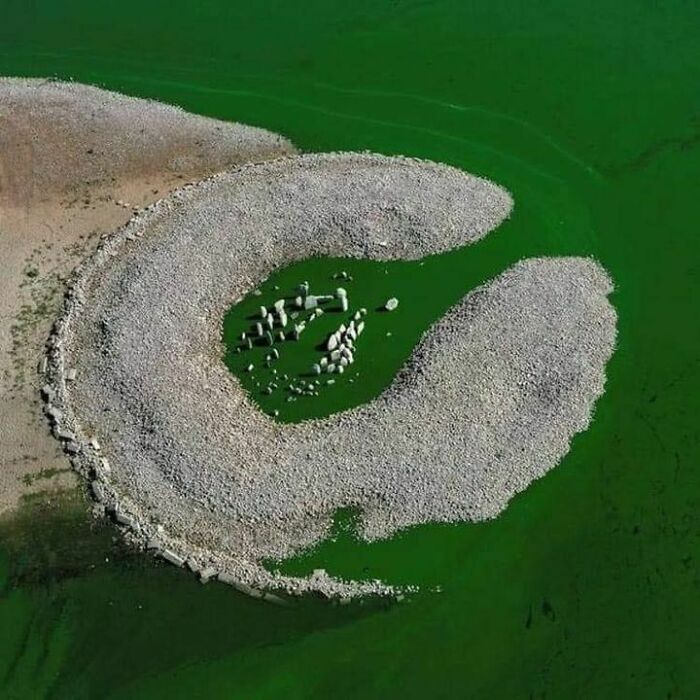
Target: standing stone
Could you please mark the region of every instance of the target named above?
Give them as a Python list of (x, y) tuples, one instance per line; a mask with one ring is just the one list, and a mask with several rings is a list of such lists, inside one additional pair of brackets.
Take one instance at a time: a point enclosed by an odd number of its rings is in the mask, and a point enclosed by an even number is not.
[(393, 297), (392, 296), (385, 304), (385, 310), (389, 311), (393, 311), (397, 308), (399, 304), (399, 300), (397, 298)]
[(336, 296), (340, 302), (342, 311), (347, 312), (349, 307), (348, 302), (347, 292), (344, 288), (340, 287), (336, 289)]

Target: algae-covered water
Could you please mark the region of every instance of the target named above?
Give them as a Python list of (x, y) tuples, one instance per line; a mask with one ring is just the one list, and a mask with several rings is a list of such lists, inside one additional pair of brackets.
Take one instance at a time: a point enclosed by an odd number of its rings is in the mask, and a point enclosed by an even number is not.
[(340, 607), (310, 598), (284, 610), (245, 598), (218, 584), (202, 587), (185, 574), (123, 551), (107, 527), (91, 524), (79, 499), (55, 507), (34, 503), (0, 531), (0, 698), (694, 698), (700, 693), (700, 486), (697, 421), (699, 388), (697, 303), (700, 203), (696, 191), (700, 171), (699, 8), (695, 3), (438, 1), (282, 2), (124, 2), (7, 2), (0, 27), (0, 74), (64, 76), (174, 103), (196, 112), (247, 122), (282, 132), (304, 150), (369, 150), (430, 158), (488, 177), (512, 191), (516, 204), (512, 219), (474, 248), (431, 259), (421, 270), (420, 284), (438, 280), (442, 307), (522, 255), (593, 254), (616, 280), (619, 342), (594, 422), (561, 465), (518, 497), (499, 519), (485, 524), (417, 527), (389, 541), (362, 546), (340, 525), (335, 540), (287, 565), (295, 573), (321, 566), (336, 574), (422, 584), (424, 591), (402, 604), (370, 603)]

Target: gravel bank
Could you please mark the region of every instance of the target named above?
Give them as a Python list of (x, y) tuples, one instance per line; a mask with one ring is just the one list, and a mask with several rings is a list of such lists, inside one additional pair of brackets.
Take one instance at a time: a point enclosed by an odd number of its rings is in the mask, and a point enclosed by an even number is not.
[(578, 258), (525, 260), (462, 300), (424, 336), (412, 358), (389, 389), (370, 404), (327, 419), (280, 426), (253, 406), (222, 362), (221, 321), (224, 311), (282, 264), (313, 255), (342, 255), (382, 259), (417, 258), (477, 241), (507, 217), (513, 204), (504, 189), (451, 168), (408, 159), (366, 155), (306, 155), (239, 169), (181, 190), (134, 219), (82, 266), (50, 343), (50, 386), (46, 387), (56, 431), (81, 472), (93, 480), (93, 493), (140, 544), (160, 550), (171, 562), (247, 587), (346, 596), (394, 592), (380, 581), (342, 582), (321, 572), (303, 579), (272, 575), (258, 564), (264, 558), (286, 558), (326, 536), (335, 508), (353, 505), (362, 510), (361, 533), (368, 540), (387, 537), (403, 527), (430, 521), (480, 520), (496, 516), (519, 491), (561, 461), (574, 434), (588, 427), (595, 399), (603, 392), (605, 364), (613, 351), (616, 318), (606, 297), (613, 289), (605, 272), (592, 260)]

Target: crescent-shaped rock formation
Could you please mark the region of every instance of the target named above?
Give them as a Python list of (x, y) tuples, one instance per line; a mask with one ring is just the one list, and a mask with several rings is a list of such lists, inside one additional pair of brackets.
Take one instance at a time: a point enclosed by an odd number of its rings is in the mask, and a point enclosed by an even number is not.
[(367, 405), (321, 420), (282, 426), (257, 409), (222, 362), (221, 321), (225, 310), (283, 264), (311, 256), (350, 256), (377, 259), (415, 259), (475, 242), (501, 223), (513, 207), (510, 195), (500, 187), (450, 167), (409, 159), (360, 154), (304, 155), (237, 169), (185, 188), (138, 215), (82, 265), (50, 342), (51, 382), (45, 389), (57, 434), (93, 486), (93, 492), (141, 544), (159, 549), (169, 560), (253, 589), (315, 590), (342, 596), (393, 592), (391, 585), (376, 581), (340, 581), (319, 572), (305, 579), (272, 574), (259, 563), (266, 558), (286, 558), (326, 537), (336, 508), (354, 505), (361, 514), (361, 535), (368, 540), (387, 537), (400, 529), (424, 522), (476, 521), (497, 516), (513, 496), (556, 465), (568, 451), (572, 437), (589, 426), (595, 401), (603, 393), (605, 366), (614, 349), (616, 314), (607, 299), (613, 285), (601, 266), (587, 258), (545, 258), (524, 260), (468, 294), (425, 334), (408, 363), (385, 393)]

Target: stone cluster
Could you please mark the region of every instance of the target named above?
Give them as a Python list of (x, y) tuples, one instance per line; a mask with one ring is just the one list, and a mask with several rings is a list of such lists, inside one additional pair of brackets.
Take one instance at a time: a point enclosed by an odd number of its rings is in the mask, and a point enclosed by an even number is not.
[[(280, 357), (280, 350), (274, 345), (291, 340), (298, 341), (301, 335), (313, 321), (327, 312), (336, 313), (346, 313), (349, 309), (349, 296), (346, 289), (338, 287), (333, 294), (311, 295), (309, 282), (305, 281), (299, 285), (291, 305), (292, 309), (288, 315), (287, 300), (283, 297), (275, 301), (271, 307), (259, 306), (258, 317), (247, 330), (240, 334), (241, 343), (236, 349), (237, 353), (252, 350), (256, 345), (273, 346), (265, 358), (265, 366), (268, 370)], [(335, 373), (343, 374), (348, 366), (354, 363), (355, 343), (364, 330), (367, 308), (360, 308), (346, 323), (341, 323), (337, 330), (326, 341), (327, 352), (310, 368), (314, 375)], [(289, 393), (286, 401), (291, 402), (302, 396), (319, 396), (320, 380), (307, 381), (297, 377), (285, 387)], [(262, 390), (263, 394), (270, 395), (280, 388), (280, 381), (285, 382), (289, 380), (288, 374), (278, 375), (277, 369), (272, 368), (273, 379), (267, 382)], [(254, 363), (249, 363), (244, 370), (252, 374), (256, 369)], [(310, 312), (307, 317), (296, 322), (302, 310)], [(343, 279), (352, 280), (344, 271), (338, 275)], [(333, 384), (335, 380), (329, 379), (325, 384)], [(279, 416), (279, 410), (272, 415)], [(260, 386), (260, 382), (256, 380), (256, 386)], [(293, 330), (287, 335), (289, 327)]]
[[(326, 342), (326, 354), (320, 359), (319, 363), (315, 363), (312, 368), (313, 372), (318, 375), (322, 373), (334, 373), (343, 374), (348, 366), (354, 363), (356, 349), (355, 345), (359, 337), (363, 333), (365, 326), (363, 318), (367, 313), (366, 309), (362, 308), (349, 320), (348, 325), (342, 323), (336, 331), (329, 336)], [(343, 307), (344, 312), (348, 310), (347, 302)], [(348, 299), (344, 295), (341, 299)]]

